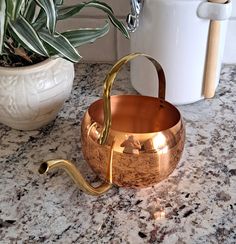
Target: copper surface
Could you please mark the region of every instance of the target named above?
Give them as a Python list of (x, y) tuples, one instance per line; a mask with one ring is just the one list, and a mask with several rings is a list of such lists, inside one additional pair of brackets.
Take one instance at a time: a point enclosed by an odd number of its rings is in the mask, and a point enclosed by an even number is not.
[[(180, 119), (180, 114), (178, 110), (171, 104), (160, 99), (145, 96), (129, 95), (121, 95), (117, 96), (111, 96), (111, 110), (112, 118), (111, 129), (124, 132), (137, 133), (149, 133), (162, 131), (170, 128), (177, 124)], [(88, 110), (92, 120), (102, 125), (104, 124), (103, 105), (103, 98), (90, 105)]]
[[(106, 181), (106, 173), (103, 169), (107, 167), (108, 157), (110, 150), (110, 145), (114, 140), (113, 155), (113, 183), (119, 186), (132, 187), (145, 187), (153, 185), (166, 178), (175, 168), (180, 159), (184, 146), (185, 132), (179, 111), (172, 105), (166, 102), (161, 102), (162, 106), (160, 106), (160, 99), (141, 96), (122, 95), (120, 96), (111, 97), (112, 117), (112, 123), (107, 141), (104, 145), (100, 145), (97, 139), (102, 130), (103, 118), (102, 100), (97, 101), (91, 105), (85, 115), (82, 125), (82, 149), (85, 158), (95, 172)], [(122, 144), (131, 136), (140, 143), (141, 149), (134, 148), (134, 153), (126, 153)], [(87, 132), (89, 127), (95, 122), (94, 128), (90, 131), (89, 136)], [(126, 104), (124, 113), (124, 108), (123, 103)], [(131, 113), (126, 113), (127, 109)]]
[[(118, 73), (122, 67), (122, 66), (128, 62), (133, 59), (141, 56), (147, 58), (154, 66), (157, 72), (158, 77), (159, 87), (158, 96), (160, 100), (160, 103), (165, 100), (165, 88), (166, 84), (164, 71), (163, 70), (160, 64), (154, 59), (148, 55), (139, 53), (134, 53), (126, 56), (120, 59), (112, 68), (106, 77), (104, 81), (103, 94), (103, 99), (104, 103), (103, 104), (104, 124), (103, 129), (101, 133), (101, 137), (99, 139), (99, 143), (104, 145), (106, 141), (108, 136), (110, 127), (112, 122), (111, 119), (111, 110), (110, 95), (113, 83)], [(127, 110), (126, 109), (127, 104), (124, 104), (124, 106), (123, 110)]]
[[(93, 103), (89, 108), (84, 117), (82, 125), (82, 150), (85, 158), (95, 172), (106, 181), (106, 172), (104, 172), (104, 165), (108, 160), (111, 142), (113, 146), (113, 183), (119, 186), (136, 187), (145, 187), (155, 184), (164, 179), (174, 170), (181, 157), (184, 148), (185, 134), (184, 126), (179, 112), (175, 106), (165, 101), (165, 77), (164, 72), (160, 64), (150, 56), (142, 54), (132, 54), (123, 58), (116, 63), (106, 77), (104, 83), (103, 98)], [(139, 56), (143, 56), (149, 59), (155, 67), (157, 72), (159, 84), (159, 98), (148, 97), (146, 96), (128, 95), (110, 96), (111, 89), (118, 72), (125, 63)], [(87, 132), (93, 124), (93, 131)]]
[[(46, 168), (60, 167), (65, 169), (78, 185), (87, 193), (95, 195), (99, 195), (107, 191), (110, 187), (111, 182), (119, 186), (130, 187), (146, 187), (157, 183), (166, 178), (175, 168), (180, 159), (184, 147), (185, 135), (185, 131), (181, 116), (177, 108), (165, 100), (165, 76), (160, 64), (150, 56), (143, 54), (136, 53), (128, 55), (121, 59), (114, 65), (104, 81), (103, 98), (93, 103), (86, 112), (84, 116), (81, 128), (82, 132), (82, 150), (85, 158), (93, 170), (107, 183), (103, 183), (98, 189), (94, 189), (83, 177), (75, 167), (72, 167), (70, 162), (66, 160), (54, 160), (47, 162), (47, 166), (42, 165), (41, 170), (44, 174)], [(110, 96), (111, 89), (118, 72), (124, 64), (139, 56), (143, 56), (150, 60), (156, 69), (159, 83), (159, 98), (131, 95)]]

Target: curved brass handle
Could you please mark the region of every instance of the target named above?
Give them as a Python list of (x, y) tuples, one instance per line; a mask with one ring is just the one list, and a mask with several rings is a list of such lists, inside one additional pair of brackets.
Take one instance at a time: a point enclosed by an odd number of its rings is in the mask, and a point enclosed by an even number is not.
[[(65, 170), (82, 191), (90, 195), (97, 196), (98, 196), (108, 191), (112, 186), (112, 182), (105, 182), (101, 184), (101, 185), (97, 187), (93, 187), (90, 183), (87, 182), (77, 168), (70, 161), (62, 159), (57, 159), (53, 160), (50, 160), (44, 163), (43, 162), (38, 170), (40, 174), (43, 174), (54, 168), (61, 168)], [(112, 171), (108, 170), (108, 179), (112, 179), (112, 177), (109, 173)], [(112, 158), (112, 154), (110, 157)]]
[(158, 75), (159, 81), (159, 93), (158, 95), (160, 99), (165, 100), (165, 90), (166, 86), (165, 75), (163, 70), (161, 66), (155, 59), (148, 55), (140, 53), (134, 53), (126, 56), (120, 59), (112, 68), (109, 73), (106, 77), (104, 81), (103, 93), (104, 105), (104, 122), (103, 129), (101, 135), (99, 139), (99, 143), (102, 145), (106, 143), (111, 125), (111, 112), (110, 95), (112, 86), (115, 79), (122, 66), (131, 60), (137, 57), (141, 56), (145, 57), (150, 61), (152, 62), (156, 69)]

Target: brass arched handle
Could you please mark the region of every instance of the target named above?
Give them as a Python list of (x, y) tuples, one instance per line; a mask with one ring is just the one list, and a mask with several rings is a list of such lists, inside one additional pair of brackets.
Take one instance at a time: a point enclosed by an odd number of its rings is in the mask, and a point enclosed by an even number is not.
[(106, 143), (111, 125), (112, 116), (111, 115), (111, 110), (110, 95), (112, 86), (115, 79), (122, 66), (131, 60), (137, 57), (142, 56), (147, 58), (155, 66), (159, 80), (159, 88), (158, 97), (163, 100), (165, 100), (165, 92), (166, 86), (165, 75), (161, 65), (155, 59), (148, 55), (140, 53), (134, 53), (126, 56), (120, 59), (112, 68), (106, 77), (104, 81), (103, 94), (104, 106), (103, 104), (104, 110), (104, 122), (103, 129), (101, 135), (99, 139), (99, 143), (102, 145)]

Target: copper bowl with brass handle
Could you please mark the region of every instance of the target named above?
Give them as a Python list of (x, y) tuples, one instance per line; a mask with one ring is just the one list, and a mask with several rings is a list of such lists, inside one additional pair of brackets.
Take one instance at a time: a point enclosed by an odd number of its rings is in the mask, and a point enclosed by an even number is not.
[[(124, 57), (117, 62), (106, 77), (104, 82), (103, 99), (98, 100), (90, 105), (84, 116), (81, 129), (82, 131), (82, 149), (84, 157), (95, 173), (99, 175), (104, 181), (102, 185), (96, 188), (91, 186), (71, 163), (65, 160), (52, 160), (46, 163), (42, 164), (39, 171), (43, 173), (54, 167), (63, 167), (72, 177), (82, 190), (93, 195), (99, 195), (109, 189), (113, 184), (118, 186), (135, 188), (151, 186), (163, 180), (174, 171), (181, 157), (184, 148), (185, 136), (185, 130), (181, 115), (177, 108), (165, 100), (165, 77), (164, 72), (160, 64), (154, 59), (147, 55), (139, 53), (134, 53)], [(136, 95), (124, 95), (110, 96), (111, 89), (118, 72), (125, 63), (139, 56), (146, 57), (156, 68), (159, 81), (159, 98)]]

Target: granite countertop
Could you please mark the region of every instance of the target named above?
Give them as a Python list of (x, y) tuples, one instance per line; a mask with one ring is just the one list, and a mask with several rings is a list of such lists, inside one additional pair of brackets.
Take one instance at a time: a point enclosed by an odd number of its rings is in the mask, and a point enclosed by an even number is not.
[[(76, 78), (74, 84), (73, 92), (55, 121), (40, 130), (26, 132), (13, 130), (0, 124), (0, 165), (1, 169), (0, 184), (0, 243), (110, 243), (114, 244), (123, 243), (164, 243), (168, 244), (177, 243), (236, 243), (236, 103), (236, 65), (227, 65), (223, 67), (220, 84), (215, 98), (180, 107), (186, 126), (187, 137), (184, 154), (177, 168), (167, 179), (153, 187), (137, 190), (118, 188), (114, 187), (106, 194), (100, 197), (94, 197), (86, 195), (80, 191), (63, 170), (50, 171), (47, 175), (39, 175), (37, 171), (41, 162), (51, 158), (66, 158), (72, 160), (82, 171), (90, 181), (95, 183), (100, 181), (92, 172), (82, 157), (80, 138), (80, 127), (83, 114), (91, 102), (97, 99), (101, 93), (103, 78), (111, 66), (104, 64), (78, 64), (76, 68)], [(130, 70), (126, 67), (120, 74), (114, 86), (114, 94), (135, 93), (128, 80)]]

